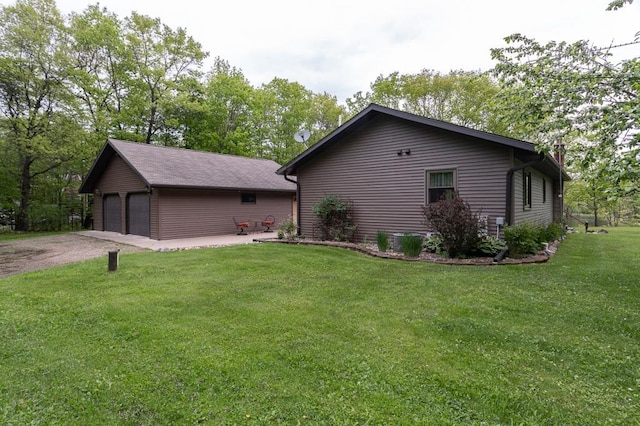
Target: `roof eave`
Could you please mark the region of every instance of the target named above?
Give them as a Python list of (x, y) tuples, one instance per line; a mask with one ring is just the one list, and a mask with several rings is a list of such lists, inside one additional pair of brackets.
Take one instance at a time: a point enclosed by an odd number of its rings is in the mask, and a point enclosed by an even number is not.
[(273, 192), (294, 193), (297, 191), (293, 188), (289, 189), (283, 188), (267, 188), (245, 187), (224, 187), (220, 186), (200, 185), (187, 185), (165, 184), (150, 184), (149, 187), (152, 188), (180, 189), (216, 190), (233, 191), (245, 191), (268, 192)]
[(530, 152), (537, 152), (534, 145), (528, 142), (453, 124), (385, 107), (373, 103), (312, 146), (278, 169), (276, 173), (280, 175), (296, 175), (298, 166), (306, 161), (316, 153), (330, 146), (331, 142), (341, 135), (355, 127), (363, 118), (370, 114), (375, 113), (383, 114), (420, 124), (459, 134), (482, 139), (491, 142)]

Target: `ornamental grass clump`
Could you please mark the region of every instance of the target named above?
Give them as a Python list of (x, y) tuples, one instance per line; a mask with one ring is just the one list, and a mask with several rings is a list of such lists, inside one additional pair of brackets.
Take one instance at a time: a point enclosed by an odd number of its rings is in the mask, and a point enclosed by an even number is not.
[(400, 241), (402, 249), (404, 255), (410, 257), (418, 257), (422, 251), (422, 237), (418, 235), (407, 234), (400, 237)]
[(390, 243), (388, 234), (386, 232), (382, 231), (378, 231), (376, 235), (377, 244), (378, 250), (382, 252), (386, 252), (390, 247)]

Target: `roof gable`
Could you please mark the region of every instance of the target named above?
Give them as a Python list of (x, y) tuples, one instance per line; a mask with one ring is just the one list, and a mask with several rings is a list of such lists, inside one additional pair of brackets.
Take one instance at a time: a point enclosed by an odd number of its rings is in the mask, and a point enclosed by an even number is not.
[(100, 177), (115, 154), (120, 156), (149, 187), (171, 187), (276, 191), (295, 191), (295, 185), (275, 173), (280, 165), (271, 160), (257, 159), (177, 148), (158, 146), (140, 143), (109, 139), (106, 143), (80, 188), (80, 192), (93, 192)]
[[(497, 144), (516, 149), (524, 154), (536, 155), (538, 152), (534, 144), (528, 142), (449, 123), (381, 106), (376, 104), (371, 104), (348, 121), (279, 169), (276, 173), (284, 175), (296, 175), (298, 167), (302, 164), (312, 159), (317, 154), (340, 142), (344, 138), (382, 115), (390, 116), (413, 123), (475, 138), (490, 143)], [(552, 157), (547, 155), (549, 161), (555, 162)]]

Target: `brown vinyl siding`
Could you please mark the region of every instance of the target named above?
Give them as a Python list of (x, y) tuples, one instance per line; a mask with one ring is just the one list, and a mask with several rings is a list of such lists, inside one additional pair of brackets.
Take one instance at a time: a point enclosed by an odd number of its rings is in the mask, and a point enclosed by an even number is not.
[(104, 230), (103, 219), (103, 198), (94, 194), (93, 199), (93, 223), (92, 225), (94, 230), (98, 230), (102, 231)]
[[(546, 226), (552, 222), (554, 218), (554, 205), (553, 201), (554, 195), (552, 181), (539, 172), (531, 168), (524, 169), (526, 170), (521, 170), (514, 174), (514, 206), (513, 210), (515, 218), (515, 223), (528, 222)], [(525, 172), (531, 173), (532, 182), (532, 193), (531, 208), (527, 208), (523, 207), (523, 199), (524, 195), (523, 190), (523, 176)], [(543, 203), (543, 181), (545, 181), (546, 187), (546, 199)]]
[[(121, 199), (121, 233), (126, 233), (126, 220), (126, 199), (127, 193), (146, 191), (146, 184), (139, 177), (117, 154), (111, 161), (97, 183), (96, 188), (102, 195), (111, 194), (118, 194)], [(104, 230), (104, 224), (102, 218), (103, 213), (102, 210), (103, 196), (94, 196), (94, 229), (99, 230)]]
[(159, 194), (160, 192), (158, 188), (152, 190), (150, 201), (150, 239), (160, 240), (159, 229)]
[(153, 190), (159, 192), (158, 202), (159, 226), (158, 239), (186, 238), (213, 235), (222, 235), (236, 233), (233, 217), (241, 220), (260, 221), (268, 215), (273, 215), (276, 219), (276, 226), (292, 214), (292, 194), (277, 192), (256, 192), (256, 204), (241, 204), (241, 191), (196, 190), (160, 188)]
[[(468, 201), (473, 209), (489, 216), (490, 232), (495, 232), (495, 216), (504, 216), (505, 182), (506, 172), (511, 166), (511, 151), (500, 146), (477, 141), (470, 137), (383, 116), (313, 158), (298, 169), (298, 178), (301, 188), (301, 233), (312, 237), (315, 218), (312, 213), (312, 207), (325, 195), (334, 194), (352, 200), (354, 207), (355, 222), (358, 227), (358, 238), (373, 238), (378, 230), (390, 232), (426, 232), (427, 228), (423, 223), (421, 207), (425, 202), (425, 173), (430, 170), (456, 170), (457, 189), (461, 197)], [(398, 150), (410, 150), (411, 154), (397, 155)]]

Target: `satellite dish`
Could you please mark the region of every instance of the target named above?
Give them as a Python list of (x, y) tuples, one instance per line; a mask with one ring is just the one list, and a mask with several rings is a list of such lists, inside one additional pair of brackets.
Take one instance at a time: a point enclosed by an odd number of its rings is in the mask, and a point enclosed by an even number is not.
[(294, 138), (297, 142), (304, 143), (309, 140), (310, 135), (310, 131), (306, 130), (301, 130), (297, 132), (296, 132), (294, 136)]

